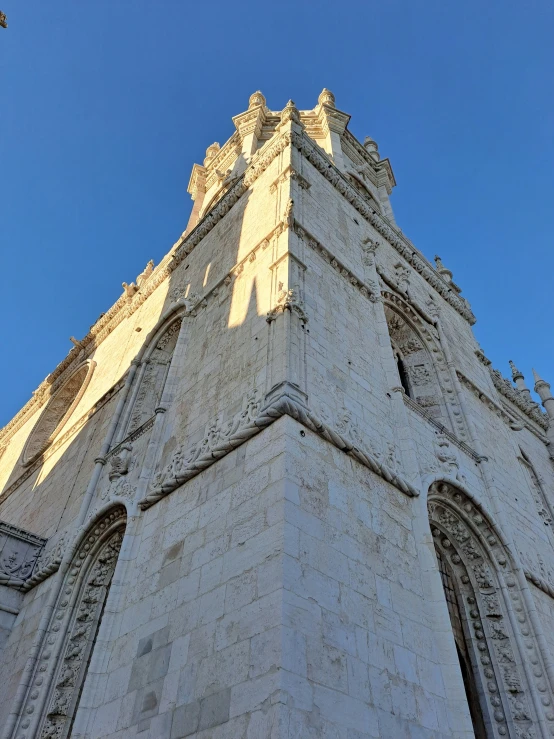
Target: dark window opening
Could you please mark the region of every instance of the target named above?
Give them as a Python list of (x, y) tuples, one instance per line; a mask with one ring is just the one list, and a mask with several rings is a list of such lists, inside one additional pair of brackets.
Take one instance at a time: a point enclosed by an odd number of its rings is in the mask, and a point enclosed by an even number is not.
[(408, 378), (404, 363), (401, 358), (397, 354), (396, 360), (399, 377), (401, 384), (405, 392), (408, 397), (412, 397), (411, 394)]
[(437, 558), (455, 642), (468, 705), (476, 739), (487, 739), (484, 721), (479, 700), (479, 696), (471, 664), (470, 656), (463, 628), (457, 593), (448, 566), (437, 549)]

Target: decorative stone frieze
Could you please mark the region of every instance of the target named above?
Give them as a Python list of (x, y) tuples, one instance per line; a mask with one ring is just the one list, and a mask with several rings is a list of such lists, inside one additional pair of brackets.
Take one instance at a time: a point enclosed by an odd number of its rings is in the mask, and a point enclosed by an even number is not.
[[(260, 397), (253, 393), (247, 400), (245, 409), (225, 424), (220, 424), (217, 420), (209, 426), (203, 439), (190, 447), (182, 446), (175, 451), (170, 461), (155, 477), (148, 495), (140, 502), (141, 508), (146, 509), (187, 481), (191, 479), (284, 415), (288, 415), (329, 441), (344, 452), (349, 454), (371, 470), (409, 496), (416, 496), (420, 493), (413, 485), (402, 478), (385, 463), (381, 463), (375, 453), (357, 448), (353, 443), (340, 433), (317, 418), (314, 413), (295, 400), (284, 394), (277, 398), (269, 405), (262, 407)], [(396, 459), (396, 451), (392, 450), (387, 457)]]
[[(95, 641), (101, 615), (120, 550), (126, 514), (124, 508), (118, 507), (107, 513), (82, 540), (66, 576), (62, 591), (51, 618), (35, 667), (17, 728), (17, 736), (23, 739), (34, 737), (49, 739), (68, 737), (71, 722), (85, 675), (89, 657)], [(40, 708), (47, 698), (48, 704), (46, 711), (41, 712)], [(51, 660), (60, 651), (61, 659)]]
[[(483, 686), (480, 698), (485, 707), (484, 714), (491, 718), (495, 736), (545, 736), (539, 727), (544, 720), (554, 730), (553, 698), (545, 680), (545, 666), (533, 632), (526, 605), (521, 593), (510, 556), (482, 510), (461, 491), (446, 483), (433, 483), (429, 493), (428, 506), (431, 528), (435, 545), (452, 570), (460, 592), (459, 607), (464, 610), (471, 630), (470, 643)], [(533, 671), (521, 669), (525, 659), (530, 659), (534, 667)], [(517, 615), (514, 619), (509, 616), (511, 610)], [(520, 652), (525, 647), (525, 656)]]
[(32, 575), (45, 544), (47, 540), (4, 522), (0, 520), (0, 584), (19, 589), (23, 587)]
[(520, 410), (545, 431), (548, 427), (548, 420), (541, 410), (539, 405), (530, 399), (526, 393), (522, 393), (514, 388), (509, 379), (503, 377), (499, 370), (489, 368), (491, 377), (494, 385), (498, 392), (509, 400)]

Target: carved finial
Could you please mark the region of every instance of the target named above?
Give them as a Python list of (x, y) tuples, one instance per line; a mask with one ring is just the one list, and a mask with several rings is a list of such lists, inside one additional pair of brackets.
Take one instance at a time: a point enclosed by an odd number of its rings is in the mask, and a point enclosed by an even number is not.
[(248, 108), (249, 109), (259, 106), (266, 106), (266, 99), (264, 95), (258, 90), (251, 95), (249, 99), (249, 103)]
[(294, 101), (289, 100), (287, 104), (283, 110), (281, 114), (281, 125), (289, 121), (293, 121), (300, 124), (300, 117), (299, 112), (295, 105)]
[(320, 105), (325, 104), (331, 107), (336, 107), (335, 102), (335, 95), (331, 91), (326, 88), (324, 88), (320, 94), (318, 98), (318, 102)]
[(204, 166), (207, 166), (212, 159), (216, 156), (220, 149), (220, 146), (218, 142), (215, 142), (207, 148), (206, 152), (206, 156), (204, 160)]
[(453, 273), (444, 266), (440, 257), (436, 255), (434, 259), (436, 264), (437, 271), (445, 281), (449, 283), (452, 282)]
[(535, 390), (537, 385), (542, 383), (546, 384), (544, 380), (540, 377), (534, 368), (533, 367), (532, 371), (535, 384)]
[(379, 155), (377, 142), (369, 136), (366, 136), (364, 142), (364, 147), (368, 152), (374, 161), (379, 161), (380, 156)]
[(512, 360), (508, 360), (510, 365), (512, 374), (512, 378), (518, 390), (526, 397), (531, 400), (530, 390), (527, 387), (524, 380), (524, 375), (520, 372), (515, 365)]
[(136, 293), (138, 289), (137, 285), (133, 282), (129, 284), (123, 281), (122, 286), (124, 288), (124, 292), (127, 298), (132, 298), (135, 293)]
[(1, 11), (0, 12), (0, 26), (4, 28), (7, 28), (8, 26), (7, 22), (7, 18), (6, 14)]
[(511, 368), (512, 375), (512, 379), (515, 381), (520, 378), (524, 380), (524, 377), (520, 370), (518, 370), (513, 361), (509, 359), (509, 364)]

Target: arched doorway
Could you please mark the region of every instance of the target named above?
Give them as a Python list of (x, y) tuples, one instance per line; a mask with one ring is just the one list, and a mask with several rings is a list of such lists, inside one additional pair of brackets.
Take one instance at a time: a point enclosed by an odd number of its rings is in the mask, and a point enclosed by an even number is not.
[[(524, 601), (520, 592), (508, 552), (484, 513), (465, 492), (446, 482), (435, 482), (429, 490), (428, 508), (431, 531), (437, 555), (437, 563), (440, 574), (476, 737), (486, 739), (501, 736), (528, 739), (544, 736), (545, 720), (554, 730), (554, 715), (551, 711), (552, 701), (540, 653), (535, 642)], [(540, 704), (535, 696), (542, 694)], [(525, 643), (525, 655), (520, 649)]]

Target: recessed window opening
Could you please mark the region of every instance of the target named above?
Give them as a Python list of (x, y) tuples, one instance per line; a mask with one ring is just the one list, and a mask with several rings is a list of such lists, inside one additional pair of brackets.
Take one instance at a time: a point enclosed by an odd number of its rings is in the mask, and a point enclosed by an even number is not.
[(395, 356), (399, 378), (402, 386), (405, 392), (408, 397), (412, 397), (411, 391), (405, 366), (403, 361), (398, 352)]

